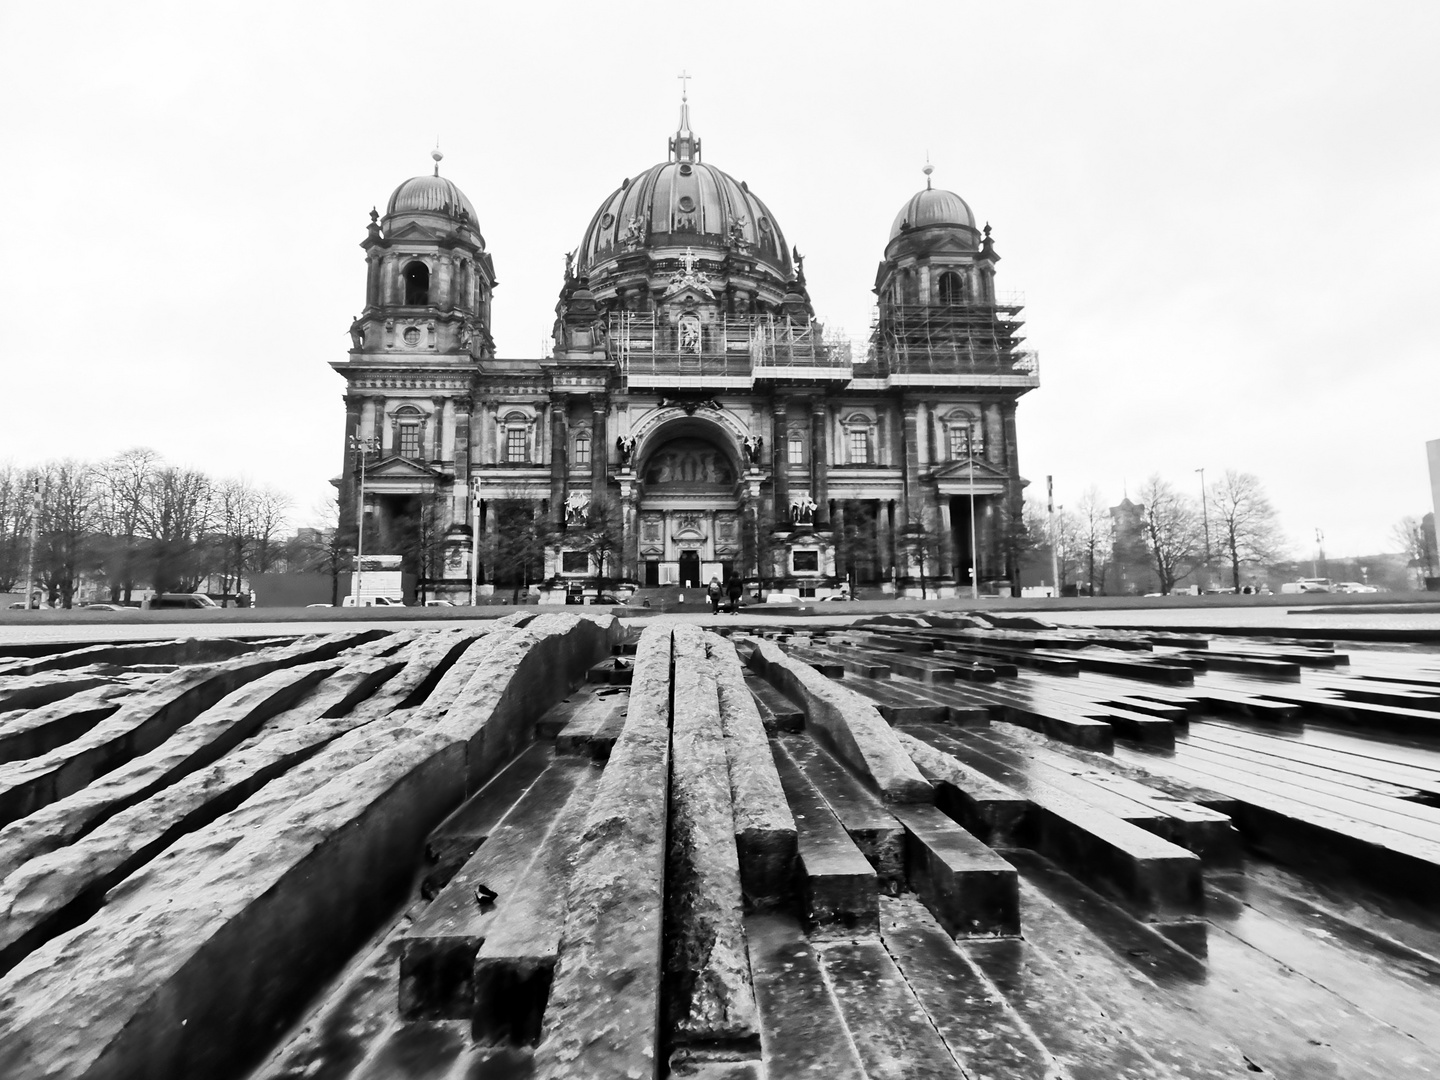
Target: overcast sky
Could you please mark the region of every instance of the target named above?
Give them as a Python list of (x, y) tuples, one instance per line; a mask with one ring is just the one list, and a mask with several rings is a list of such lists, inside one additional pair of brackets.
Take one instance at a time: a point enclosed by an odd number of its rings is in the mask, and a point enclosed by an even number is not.
[(1091, 483), (1114, 501), (1154, 471), (1192, 492), (1230, 467), (1259, 475), (1303, 557), (1320, 527), (1332, 557), (1391, 550), (1394, 520), (1430, 509), (1424, 440), (1440, 437), (1435, 356), (1440, 339), (1440, 5), (1421, 3), (630, 4), (108, 3), (0, 4), (0, 202), (8, 209), (0, 268), (4, 409), (0, 456), (21, 465), (56, 456), (100, 458), (137, 444), (219, 475), (241, 475), (291, 493), (304, 520), (341, 467), (343, 381), (327, 365), (346, 356), (348, 323), (363, 305), (365, 224), (403, 179), (426, 171), (438, 135), (447, 174), (471, 197), (498, 272), (494, 331), (501, 356), (536, 357), (548, 338), (565, 257), (608, 192), (663, 157), (676, 120), (682, 67), (705, 160), (750, 183), (802, 251), (817, 312), (858, 339), (867, 334), (875, 268), (897, 209), (920, 185), (927, 151), (939, 186), (957, 191), (994, 230), (1001, 287), (1025, 296), (1028, 346), (1040, 351), (1042, 386), (1020, 402), (1020, 466), (1038, 492), (1054, 473), (1058, 501), (1073, 504)]

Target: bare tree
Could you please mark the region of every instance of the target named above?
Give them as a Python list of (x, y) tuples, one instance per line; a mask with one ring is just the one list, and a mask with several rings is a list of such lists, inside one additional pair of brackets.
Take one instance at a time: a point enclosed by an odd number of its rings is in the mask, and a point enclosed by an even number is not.
[(1200, 513), (1192, 500), (1181, 494), (1169, 483), (1153, 473), (1142, 486), (1140, 493), (1144, 508), (1142, 526), (1148, 557), (1159, 581), (1162, 594), (1169, 595), (1177, 582), (1190, 574), (1203, 547), (1203, 530)]
[(1422, 579), (1417, 583), (1423, 586), (1425, 577), (1435, 576), (1436, 553), (1432, 530), (1427, 530), (1424, 517), (1408, 515), (1398, 520), (1392, 527), (1390, 536), (1393, 542), (1399, 546), (1405, 558), (1407, 569), (1415, 571), (1416, 578)]
[(36, 555), (36, 569), (47, 590), (51, 604), (71, 608), (80, 576), (94, 556), (94, 539), (99, 518), (97, 485), (91, 465), (71, 460), (47, 463), (40, 471), (41, 491), (39, 530), (39, 544)]
[(161, 465), (159, 455), (147, 448), (134, 448), (98, 465), (100, 553), (102, 571), (108, 583), (111, 601), (129, 601), (141, 570), (143, 522), (146, 502), (154, 475)]
[(612, 571), (614, 556), (619, 552), (623, 539), (623, 528), (619, 510), (609, 499), (602, 498), (593, 501), (587, 509), (585, 523), (582, 535), (582, 549), (587, 552), (594, 561), (597, 573), (596, 584), (597, 593), (603, 591), (606, 579), (605, 572), (608, 565)]
[(1114, 521), (1109, 507), (1096, 486), (1091, 485), (1084, 492), (1074, 511), (1077, 553), (1086, 565), (1089, 595), (1105, 592), (1105, 576), (1115, 538)]
[(1210, 486), (1208, 495), (1216, 535), (1230, 562), (1233, 586), (1238, 593), (1241, 586), (1241, 566), (1272, 562), (1283, 555), (1285, 544), (1276, 514), (1258, 478), (1251, 474), (1228, 469), (1222, 478)]
[(7, 463), (0, 465), (0, 592), (10, 592), (20, 585), (26, 568), (29, 526), (34, 502), (32, 487), (27, 479), (28, 473)]
[(538, 501), (519, 493), (487, 501), (488, 527), (476, 546), (483, 566), (488, 568), (491, 581), (497, 585), (513, 586), (513, 601), (518, 602), (525, 586), (538, 580), (543, 571), (547, 543), (551, 533), (550, 523), (539, 511)]
[(212, 482), (199, 471), (166, 465), (152, 474), (146, 487), (141, 522), (146, 539), (150, 578), (156, 592), (193, 590), (205, 574), (200, 549), (200, 539), (212, 531), (215, 516)]

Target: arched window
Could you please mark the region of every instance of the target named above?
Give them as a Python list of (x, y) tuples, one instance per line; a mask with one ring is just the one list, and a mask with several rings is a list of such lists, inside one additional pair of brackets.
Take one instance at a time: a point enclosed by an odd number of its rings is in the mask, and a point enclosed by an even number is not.
[(580, 431), (575, 440), (574, 447), (573, 464), (577, 466), (588, 466), (590, 462), (591, 442), (590, 434), (586, 431)]
[(952, 271), (948, 271), (941, 274), (939, 278), (939, 303), (943, 306), (959, 306), (964, 300), (965, 296), (964, 281), (960, 275)]
[(413, 261), (406, 264), (401, 273), (404, 284), (405, 304), (412, 306), (423, 306), (429, 304), (430, 275), (428, 267), (421, 261)]

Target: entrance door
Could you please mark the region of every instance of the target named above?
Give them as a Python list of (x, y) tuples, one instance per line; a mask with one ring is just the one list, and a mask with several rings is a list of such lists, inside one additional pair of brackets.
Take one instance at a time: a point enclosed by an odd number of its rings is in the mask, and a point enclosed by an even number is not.
[(660, 585), (660, 560), (646, 560), (644, 566), (644, 586), (648, 588), (654, 588)]
[(700, 561), (698, 551), (681, 551), (679, 560), (680, 582), (681, 586), (698, 586), (700, 582)]

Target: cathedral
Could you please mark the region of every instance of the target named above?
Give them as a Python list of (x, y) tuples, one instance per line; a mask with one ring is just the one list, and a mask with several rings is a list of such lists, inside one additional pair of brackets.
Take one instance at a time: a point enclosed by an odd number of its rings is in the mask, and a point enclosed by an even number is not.
[(1016, 550), (1024, 485), (1017, 457), (1016, 401), (1039, 382), (1036, 354), (1022, 348), (1020, 304), (995, 291), (995, 243), (960, 196), (925, 183), (895, 214), (875, 277), (876, 315), (867, 344), (833, 340), (815, 318), (801, 253), (788, 242), (773, 212), (747, 185), (705, 161), (684, 100), (666, 159), (628, 179), (601, 201), (565, 269), (549, 357), (518, 359), (497, 357), (490, 331), (495, 272), (474, 206), (441, 169), (402, 182), (367, 228), (365, 309), (352, 323), (349, 358), (331, 364), (346, 380), (345, 458), (339, 485), (343, 520), (364, 522), (364, 553), (401, 555), (427, 597), (466, 601), (474, 574), (483, 592), (523, 585), (557, 603), (602, 579), (648, 587), (703, 584), (713, 577), (825, 597), (847, 582), (870, 593), (962, 595), (1018, 589)]

